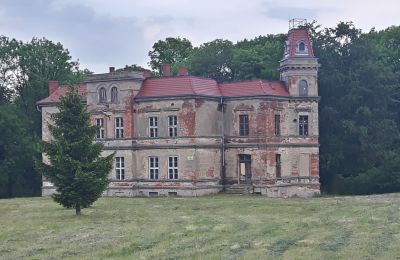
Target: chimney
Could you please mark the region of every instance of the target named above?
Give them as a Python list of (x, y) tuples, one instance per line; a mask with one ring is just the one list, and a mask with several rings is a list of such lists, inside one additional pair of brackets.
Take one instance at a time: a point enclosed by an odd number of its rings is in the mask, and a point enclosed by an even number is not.
[(59, 82), (56, 80), (49, 80), (48, 84), (49, 84), (48, 88), (49, 96), (57, 90), (59, 86)]
[(183, 66), (180, 66), (178, 70), (178, 76), (188, 76), (189, 74), (189, 73), (187, 68)]
[(165, 77), (170, 77), (171, 75), (171, 65), (169, 64), (163, 64), (162, 67), (162, 75)]
[(150, 70), (145, 69), (144, 71), (143, 69), (143, 75), (146, 79), (147, 78), (151, 76), (151, 74)]
[(109, 73), (114, 73), (115, 71), (115, 67), (109, 67)]

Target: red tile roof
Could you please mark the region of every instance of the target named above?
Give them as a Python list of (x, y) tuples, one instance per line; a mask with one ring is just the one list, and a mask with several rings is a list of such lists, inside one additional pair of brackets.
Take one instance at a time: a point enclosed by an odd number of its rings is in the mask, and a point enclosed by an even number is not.
[(251, 96), (264, 95), (285, 96), (289, 96), (289, 94), (285, 87), (284, 82), (274, 82), (258, 80), (259, 81), (246, 81), (227, 83), (223, 83), (219, 84), (219, 86), (222, 96)]
[[(67, 86), (59, 86), (52, 94), (45, 98), (37, 102), (36, 104), (39, 105), (54, 104), (59, 102), (60, 101), (60, 97), (65, 96), (66, 93), (68, 88)], [(83, 96), (86, 92), (86, 85), (79, 85), (78, 88), (78, 94)]]
[(216, 81), (211, 79), (203, 78), (192, 76), (178, 76), (176, 77), (171, 77), (149, 78), (144, 81), (138, 94), (137, 97), (157, 97), (176, 96), (195, 95), (216, 96), (220, 96), (220, 92), (217, 85)]
[[(177, 77), (171, 77), (149, 78), (143, 81), (142, 87), (136, 97), (175, 97), (193, 95), (197, 95), (215, 97), (228, 97), (251, 96), (267, 95), (280, 96), (290, 96), (283, 82), (272, 82), (259, 80), (255, 81), (247, 81), (217, 84), (216, 80), (191, 76), (179, 76)], [(37, 102), (37, 105), (55, 104), (59, 102), (60, 97), (64, 96), (67, 90), (67, 86), (60, 86), (48, 97)], [(77, 92), (83, 96), (86, 92), (86, 85), (80, 85)]]
[(307, 29), (299, 28), (294, 28), (296, 29), (291, 29), (288, 33), (288, 40), (290, 44), (289, 55), (293, 57), (296, 56), (296, 46), (299, 41), (303, 41), (306, 44), (307, 48), (307, 54), (304, 56), (314, 57), (312, 45), (311, 40), (308, 34)]

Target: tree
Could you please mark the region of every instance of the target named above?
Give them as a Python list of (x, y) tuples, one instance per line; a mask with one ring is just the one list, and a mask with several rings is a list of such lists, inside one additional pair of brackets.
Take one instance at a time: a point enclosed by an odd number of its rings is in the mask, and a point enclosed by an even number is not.
[(100, 156), (103, 146), (100, 142), (94, 143), (94, 139), (99, 127), (90, 125), (90, 115), (78, 94), (76, 89), (70, 88), (65, 97), (61, 97), (61, 101), (58, 106), (59, 112), (52, 115), (53, 124), (49, 126), (50, 132), (55, 139), (49, 143), (43, 142), (43, 151), (48, 156), (50, 164), (46, 164), (40, 161), (37, 164), (38, 171), (56, 186), (57, 192), (52, 196), (55, 201), (67, 208), (75, 208), (77, 216), (79, 215), (82, 208), (88, 207), (98, 199), (106, 188), (109, 182), (107, 176), (112, 168), (112, 159), (114, 154), (104, 157)]
[(227, 81), (231, 81), (234, 77), (232, 69), (232, 65), (233, 53), (234, 46), (232, 42), (227, 40), (219, 39), (203, 44), (199, 47), (194, 49), (192, 53), (188, 59), (187, 64), (191, 74), (199, 76), (212, 78), (219, 82)]
[[(150, 58), (149, 64), (153, 70), (158, 71), (161, 75), (162, 71), (162, 64), (168, 64), (177, 65), (180, 63), (184, 63), (191, 53), (193, 48), (191, 42), (185, 38), (181, 38), (179, 37), (175, 38), (169, 37), (164, 40), (160, 40), (153, 45), (151, 50), (148, 54)], [(174, 66), (173, 68), (175, 71), (176, 69)]]

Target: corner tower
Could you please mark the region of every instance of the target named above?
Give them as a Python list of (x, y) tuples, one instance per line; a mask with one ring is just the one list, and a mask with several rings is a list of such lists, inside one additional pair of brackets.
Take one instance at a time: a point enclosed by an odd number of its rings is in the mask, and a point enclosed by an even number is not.
[(288, 38), (285, 42), (284, 49), (284, 56), (280, 63), (280, 68), (279, 66), (281, 80), (286, 83), (286, 87), (292, 97), (318, 97), (318, 88), (317, 79), (318, 69), (320, 66), (317, 59), (314, 55), (311, 40), (306, 27), (306, 19), (292, 19), (289, 23), (289, 27)]

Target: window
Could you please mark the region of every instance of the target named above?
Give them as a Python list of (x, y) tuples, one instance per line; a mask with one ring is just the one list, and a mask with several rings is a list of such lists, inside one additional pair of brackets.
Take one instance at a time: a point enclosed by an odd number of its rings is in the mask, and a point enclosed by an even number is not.
[(149, 157), (149, 179), (153, 180), (155, 179), (159, 179), (159, 158), (157, 157)]
[(277, 114), (275, 116), (275, 135), (278, 136), (280, 135), (280, 116), (281, 115)]
[(115, 160), (116, 164), (115, 165), (116, 175), (116, 179), (119, 180), (124, 180), (125, 178), (124, 173), (125, 169), (124, 164), (124, 157), (116, 157)]
[(177, 135), (177, 116), (168, 116), (168, 125), (169, 137), (176, 137)]
[(299, 135), (302, 136), (308, 136), (309, 132), (308, 134), (308, 116), (306, 115), (302, 115), (300, 116), (299, 117)]
[(99, 102), (102, 103), (106, 103), (107, 101), (107, 92), (105, 88), (103, 86), (101, 89), (100, 87), (99, 94)]
[(171, 156), (169, 157), (168, 158), (168, 178), (171, 179), (178, 179), (178, 157), (176, 156)]
[(111, 90), (111, 102), (116, 103), (118, 102), (118, 91), (117, 87), (112, 87)]
[(115, 138), (122, 138), (124, 137), (124, 133), (123, 118), (121, 117), (116, 117), (115, 120)]
[(305, 43), (306, 42), (300, 41), (297, 44), (296, 48), (296, 52), (301, 53), (306, 53), (307, 51), (307, 47)]
[(158, 117), (149, 117), (149, 137), (158, 137)]
[(239, 135), (242, 136), (248, 136), (249, 134), (249, 119), (248, 115), (240, 115), (239, 118)]
[(281, 178), (281, 156), (280, 154), (276, 154), (276, 178)]
[(306, 80), (301, 80), (299, 83), (299, 96), (307, 96), (308, 94), (308, 84)]
[(96, 118), (96, 125), (97, 127), (98, 125), (99, 129), (96, 136), (97, 139), (103, 139), (105, 136), (104, 122), (103, 118)]

